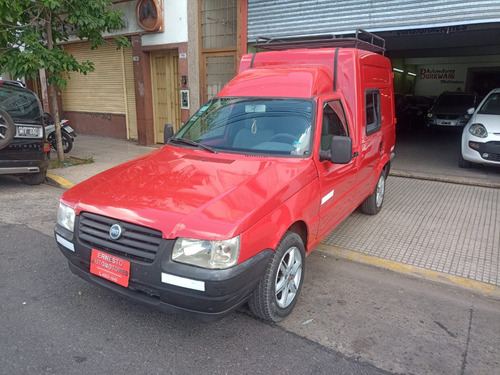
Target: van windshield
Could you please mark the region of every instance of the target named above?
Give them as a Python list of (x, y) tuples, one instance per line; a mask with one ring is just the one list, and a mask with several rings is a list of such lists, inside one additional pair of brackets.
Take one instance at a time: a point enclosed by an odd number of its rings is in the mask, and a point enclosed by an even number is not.
[[(254, 99), (232, 98), (214, 98), (201, 108), (181, 129), (174, 137), (185, 139), (210, 147), (215, 150), (227, 152), (298, 156), (304, 157), (310, 155), (311, 151), (313, 102), (309, 100), (293, 99)], [(174, 144), (179, 145), (179, 141)]]

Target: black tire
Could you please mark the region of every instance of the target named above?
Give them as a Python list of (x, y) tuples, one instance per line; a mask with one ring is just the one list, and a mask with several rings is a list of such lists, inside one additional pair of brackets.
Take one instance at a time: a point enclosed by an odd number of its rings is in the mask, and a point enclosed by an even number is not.
[(460, 150), (459, 156), (459, 160), (458, 164), (460, 168), (468, 168), (472, 167), (472, 163), (464, 159)]
[(71, 136), (66, 133), (62, 132), (61, 134), (62, 138), (63, 150), (64, 153), (67, 153), (71, 151), (73, 145), (73, 141), (71, 137)]
[(4, 148), (8, 145), (15, 135), (16, 131), (15, 124), (13, 120), (9, 114), (4, 110), (0, 108), (0, 149)]
[(47, 141), (50, 143), (51, 149), (56, 150), (56, 141), (55, 132), (53, 132), (47, 137)]
[(361, 205), (361, 211), (366, 214), (373, 215), (377, 214), (381, 210), (385, 194), (385, 186), (386, 174), (384, 169), (378, 178), (377, 183), (374, 190), (371, 195), (367, 198), (365, 200)]
[(272, 322), (278, 322), (290, 314), (295, 306), (301, 292), (305, 271), (305, 248), (302, 240), (300, 236), (293, 232), (286, 232), (279, 244), (268, 265), (265, 273), (253, 293), (249, 301), (249, 307), (253, 314), (264, 320)]
[(28, 174), (26, 174), (21, 177), (21, 181), (26, 184), (29, 185), (38, 185), (44, 182), (46, 178), (46, 171), (41, 172)]

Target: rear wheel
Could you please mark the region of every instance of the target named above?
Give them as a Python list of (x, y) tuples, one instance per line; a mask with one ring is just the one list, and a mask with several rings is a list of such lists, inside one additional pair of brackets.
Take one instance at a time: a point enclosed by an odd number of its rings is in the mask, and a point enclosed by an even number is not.
[(0, 108), (0, 149), (4, 148), (8, 145), (15, 135), (16, 130), (14, 121), (8, 113), (4, 110)]
[(305, 270), (305, 248), (300, 236), (293, 232), (286, 232), (279, 244), (275, 253), (271, 259), (264, 275), (257, 286), (249, 302), (249, 307), (253, 314), (267, 321), (278, 322), (290, 314), (294, 307), (299, 297), (303, 282)]
[(26, 184), (29, 185), (38, 185), (44, 182), (46, 178), (46, 171), (41, 172), (28, 174), (26, 174), (21, 177), (21, 181)]
[(381, 210), (385, 194), (385, 183), (386, 177), (385, 170), (383, 170), (380, 175), (375, 188), (373, 192), (361, 205), (361, 209), (363, 213), (371, 215), (375, 215)]

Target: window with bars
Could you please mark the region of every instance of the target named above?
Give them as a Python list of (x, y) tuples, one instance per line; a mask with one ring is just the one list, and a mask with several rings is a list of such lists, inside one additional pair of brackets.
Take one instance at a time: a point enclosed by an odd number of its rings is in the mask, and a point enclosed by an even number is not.
[(201, 97), (202, 101), (206, 101), (216, 95), (236, 74), (238, 41), (238, 0), (199, 0), (199, 6), (200, 12), (199, 25), (201, 40), (202, 65), (201, 69), (203, 73), (202, 78), (203, 81)]
[(201, 21), (202, 43), (202, 49), (236, 48), (237, 42), (237, 0), (201, 0)]

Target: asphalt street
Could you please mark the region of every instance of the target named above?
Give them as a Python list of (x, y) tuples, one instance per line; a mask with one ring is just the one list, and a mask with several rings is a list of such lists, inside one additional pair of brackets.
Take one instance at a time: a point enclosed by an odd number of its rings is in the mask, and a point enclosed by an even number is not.
[(306, 277), (303, 292), (294, 312), (280, 324), (270, 325), (255, 319), (245, 307), (215, 324), (204, 324), (183, 317), (163, 314), (121, 298), (88, 284), (71, 273), (53, 238), (52, 230), (56, 219), (57, 201), (63, 190), (47, 185), (32, 187), (22, 185), (14, 178), (0, 176), (0, 187), (3, 202), (0, 211), (0, 300), (0, 374), (146, 373), (151, 374), (286, 374), (290, 373), (313, 374), (498, 374), (500, 351), (500, 301), (461, 289), (338, 258), (333, 253), (317, 249), (307, 258)]

